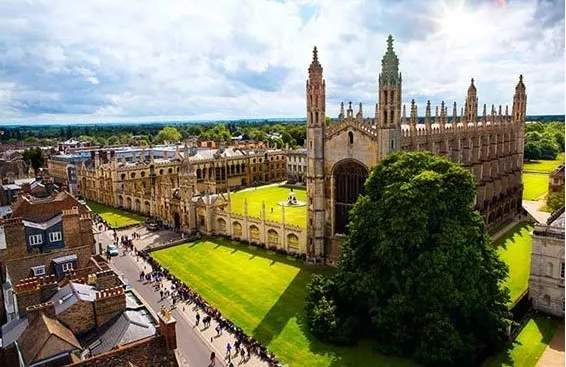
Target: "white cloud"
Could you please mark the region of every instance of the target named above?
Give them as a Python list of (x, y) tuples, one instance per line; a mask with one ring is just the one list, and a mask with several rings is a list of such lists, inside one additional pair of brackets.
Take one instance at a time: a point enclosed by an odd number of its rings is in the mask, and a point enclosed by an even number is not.
[(125, 119), (185, 119), (279, 117), (300, 117), (304, 115), (304, 85), (313, 45), (317, 45), (327, 81), (328, 115), (337, 115), (340, 101), (364, 102), (366, 115), (372, 113), (376, 98), (376, 80), (388, 32), (393, 34), (404, 82), (403, 95), (405, 101), (415, 98), (422, 105), (427, 98), (437, 104), (441, 100), (462, 102), (471, 76), (476, 78), (480, 103), (510, 104), (518, 75), (524, 74), (529, 97), (528, 114), (564, 114), (564, 2), (538, 1), (509, 2), (503, 8), (493, 1), (472, 2), (460, 13), (452, 2), (422, 1), (327, 0), (273, 1), (262, 0), (193, 2), (136, 0), (77, 1), (71, 0), (49, 0), (24, 2), (5, 0), (0, 19), (0, 120), (5, 121), (115, 121)]

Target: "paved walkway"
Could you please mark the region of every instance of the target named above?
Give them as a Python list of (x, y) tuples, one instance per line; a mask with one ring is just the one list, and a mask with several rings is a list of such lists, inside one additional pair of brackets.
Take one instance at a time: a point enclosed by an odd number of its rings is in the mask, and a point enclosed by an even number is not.
[(544, 212), (539, 209), (541, 208), (545, 205), (544, 200), (534, 201), (527, 200), (523, 200), (522, 205), (529, 213), (531, 215), (540, 223), (546, 223), (547, 219), (550, 217), (551, 213)]
[[(210, 351), (215, 351), (217, 358), (216, 366), (226, 366), (230, 363), (226, 357), (226, 346), (228, 342), (232, 347), (232, 354), (231, 361), (236, 366), (242, 366), (256, 367), (268, 365), (253, 354), (250, 360), (243, 362), (240, 356), (234, 356), (235, 352), (233, 348), (235, 338), (225, 330), (218, 337), (216, 330), (217, 323), (213, 320), (208, 328), (202, 328), (202, 319), (205, 314), (200, 309), (201, 323), (199, 327), (196, 326), (196, 313), (192, 305), (188, 305), (184, 302), (178, 302), (174, 307), (169, 297), (162, 300), (154, 284), (138, 280), (141, 270), (150, 271), (152, 267), (144, 261), (130, 254), (123, 255), (121, 247), (119, 256), (113, 258), (110, 264), (113, 269), (142, 296), (147, 303), (156, 313), (160, 311), (161, 307), (165, 306), (169, 309), (173, 308), (173, 315), (177, 321), (177, 334), (178, 348), (189, 366), (209, 366)], [(137, 227), (127, 230), (117, 231), (118, 235), (130, 235), (135, 231), (141, 235), (141, 240), (134, 240), (135, 248), (142, 248), (155, 241), (154, 232), (149, 232), (144, 228)], [(111, 231), (105, 232), (106, 241), (111, 242)], [(161, 283), (166, 287), (170, 287), (170, 282), (166, 280)]]
[(539, 367), (565, 367), (565, 358), (566, 356), (564, 347), (565, 345), (565, 325), (563, 320), (561, 324), (556, 331), (550, 343), (543, 353), (536, 366)]

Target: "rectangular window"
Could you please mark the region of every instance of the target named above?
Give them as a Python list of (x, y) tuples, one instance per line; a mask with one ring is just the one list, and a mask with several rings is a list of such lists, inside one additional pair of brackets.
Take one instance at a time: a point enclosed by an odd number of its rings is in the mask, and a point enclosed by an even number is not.
[(38, 245), (43, 243), (43, 238), (42, 234), (35, 234), (37, 235), (33, 235), (29, 236), (29, 241), (31, 246)]
[(73, 263), (71, 262), (67, 262), (69, 263), (64, 263), (62, 264), (62, 268), (63, 272), (72, 271), (73, 269)]
[(62, 235), (60, 231), (56, 231), (58, 232), (50, 232), (49, 235), (50, 242), (54, 242), (59, 241), (62, 239)]
[(565, 275), (565, 262), (561, 262), (560, 267), (560, 278), (563, 279), (564, 279)]
[(33, 272), (34, 276), (40, 276), (45, 275), (45, 266), (43, 265), (41, 266), (36, 266), (31, 268)]

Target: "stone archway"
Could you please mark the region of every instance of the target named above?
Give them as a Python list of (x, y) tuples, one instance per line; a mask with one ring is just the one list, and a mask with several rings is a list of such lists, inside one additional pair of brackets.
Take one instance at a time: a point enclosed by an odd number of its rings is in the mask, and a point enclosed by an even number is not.
[(334, 194), (334, 233), (347, 234), (347, 225), (349, 221), (349, 212), (353, 206), (357, 199), (358, 195), (363, 194), (364, 190), (364, 183), (369, 174), (369, 170), (361, 163), (350, 159), (338, 162), (333, 168)]

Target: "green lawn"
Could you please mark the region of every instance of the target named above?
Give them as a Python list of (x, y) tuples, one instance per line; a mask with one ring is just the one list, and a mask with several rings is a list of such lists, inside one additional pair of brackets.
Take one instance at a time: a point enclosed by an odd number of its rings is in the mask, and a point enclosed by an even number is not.
[(534, 173), (523, 173), (523, 185), (524, 183), (523, 199), (528, 200), (537, 200), (546, 194), (548, 190), (548, 185), (549, 179), (548, 174)]
[[(266, 219), (272, 221), (281, 222), (282, 218), (281, 207), (278, 202), (287, 200), (290, 192), (290, 188), (275, 186), (267, 186), (265, 187), (259, 187), (255, 189), (248, 189), (231, 194), (231, 207), (233, 213), (244, 214), (244, 199), (247, 198), (248, 208), (248, 215), (251, 216), (261, 218), (262, 202), (265, 202), (266, 214)], [(306, 205), (301, 207), (285, 207), (285, 223), (291, 224), (306, 228), (307, 209)], [(293, 188), (295, 193), (297, 200), (307, 202), (307, 197), (306, 190)]]
[(523, 292), (527, 289), (530, 270), (531, 250), (531, 233), (533, 226), (527, 223), (519, 223), (514, 227), (504, 236), (497, 240), (494, 244), (496, 246), (499, 257), (509, 266), (509, 276), (505, 284), (510, 290), (510, 294), (511, 302), (514, 303)]
[(330, 273), (334, 269), (308, 266), (275, 253), (221, 238), (215, 238), (169, 248), (152, 253), (153, 257), (217, 308), (226, 316), (273, 351), (283, 363), (293, 366), (411, 366), (415, 364), (409, 360), (382, 356), (372, 351), (372, 341), (364, 341), (355, 347), (339, 347), (322, 343), (309, 332), (305, 323), (304, 308), (304, 301), (306, 294), (306, 286), (314, 273)]
[(86, 203), (94, 212), (98, 214), (113, 228), (119, 228), (127, 226), (136, 224), (144, 221), (145, 219), (143, 216), (133, 213), (121, 210), (102, 204), (86, 200)]
[(532, 367), (536, 366), (537, 362), (552, 338), (561, 321), (559, 319), (539, 314), (530, 319), (515, 340), (503, 352), (485, 362), (483, 367), (496, 367), (511, 366)]
[(546, 160), (536, 161), (524, 162), (523, 172), (549, 173), (561, 164), (565, 162), (565, 156), (562, 152), (556, 160)]

